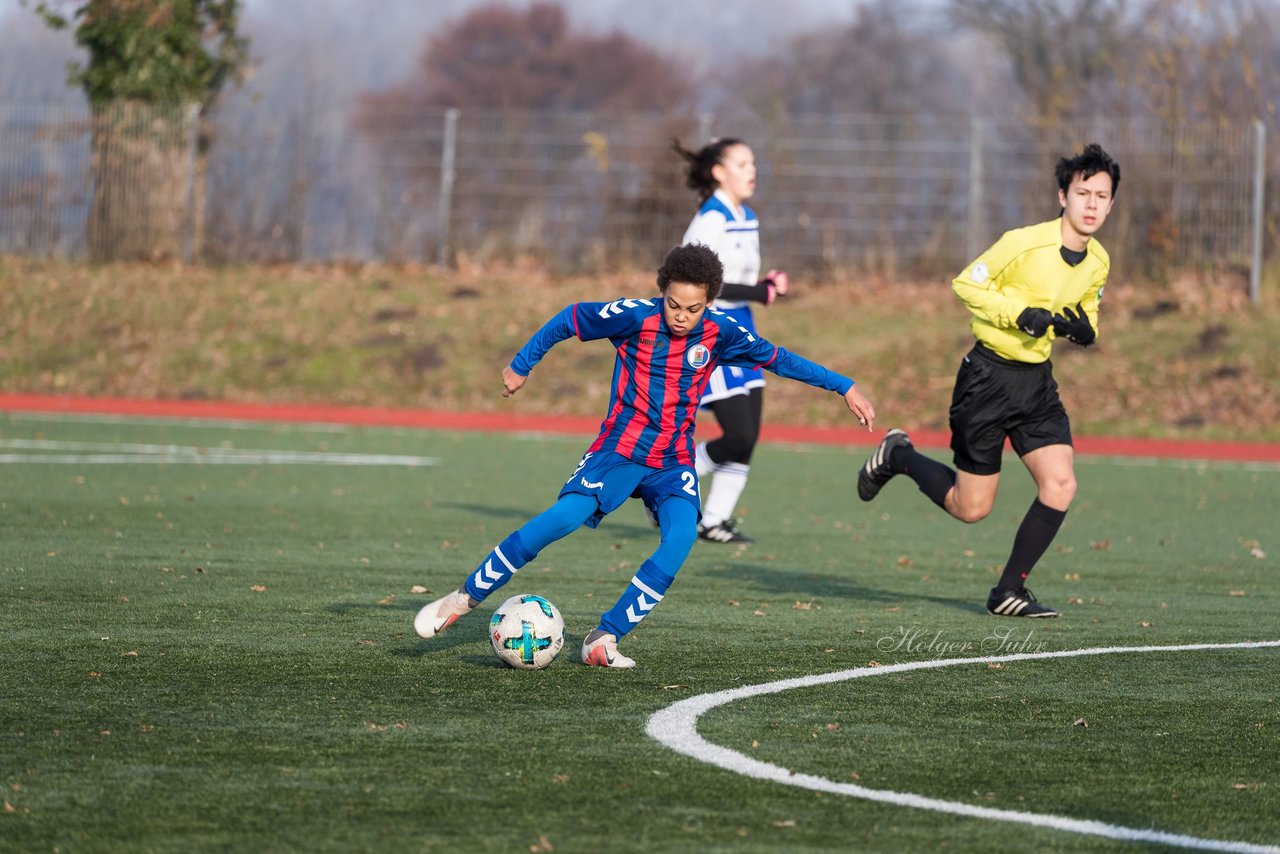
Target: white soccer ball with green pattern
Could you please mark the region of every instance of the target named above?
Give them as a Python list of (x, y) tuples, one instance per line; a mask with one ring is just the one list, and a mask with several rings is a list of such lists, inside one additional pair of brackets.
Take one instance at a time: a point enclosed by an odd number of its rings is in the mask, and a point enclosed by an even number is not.
[(500, 660), (513, 668), (529, 670), (544, 668), (554, 660), (564, 645), (564, 621), (558, 609), (544, 597), (532, 594), (521, 594), (508, 599), (495, 610), (490, 622), (490, 639), (495, 653)]

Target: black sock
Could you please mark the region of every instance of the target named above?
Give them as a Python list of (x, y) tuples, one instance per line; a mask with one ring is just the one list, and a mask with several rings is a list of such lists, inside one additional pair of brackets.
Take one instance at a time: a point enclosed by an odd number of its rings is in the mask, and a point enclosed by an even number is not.
[(1066, 515), (1066, 511), (1053, 509), (1044, 504), (1037, 498), (1031, 505), (1015, 536), (1012, 550), (997, 587), (1002, 590), (1017, 590), (1022, 588), (1031, 570), (1042, 556), (1056, 535)]
[(953, 469), (918, 452), (914, 447), (900, 445), (892, 451), (889, 461), (891, 470), (896, 473), (906, 475), (916, 483), (920, 491), (938, 506), (945, 509), (945, 497), (956, 481), (956, 474)]

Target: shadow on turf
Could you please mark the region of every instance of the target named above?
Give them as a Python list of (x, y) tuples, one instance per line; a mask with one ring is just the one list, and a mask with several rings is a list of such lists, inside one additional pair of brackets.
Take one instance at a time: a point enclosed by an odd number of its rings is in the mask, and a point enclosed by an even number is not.
[[(366, 602), (340, 602), (329, 605), (325, 610), (337, 615), (345, 616), (362, 611), (376, 611), (390, 616), (393, 630), (403, 628), (407, 636), (407, 645), (390, 653), (397, 656), (416, 658), (426, 657), (438, 652), (447, 651), (457, 647), (487, 640), (488, 615), (483, 615), (483, 619), (470, 618), (460, 621), (448, 631), (430, 640), (418, 639), (413, 633), (413, 616), (429, 599), (425, 598), (421, 601), (411, 600), (397, 601), (383, 605)], [(484, 657), (472, 656), (477, 662), (489, 660)], [(493, 660), (494, 665), (502, 666), (500, 662)]]
[(823, 575), (803, 574), (781, 571), (769, 566), (753, 564), (734, 564), (726, 574), (734, 579), (754, 586), (765, 592), (790, 596), (818, 598), (839, 598), (855, 602), (894, 604), (906, 601), (925, 602), (970, 613), (985, 615), (985, 589), (977, 590), (972, 600), (959, 600), (954, 598), (905, 592), (899, 590), (891, 591), (868, 586), (856, 580)]

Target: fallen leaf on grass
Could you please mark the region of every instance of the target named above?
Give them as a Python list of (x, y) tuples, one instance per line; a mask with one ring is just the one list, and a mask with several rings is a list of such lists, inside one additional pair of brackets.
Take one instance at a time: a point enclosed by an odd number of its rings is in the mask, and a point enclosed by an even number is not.
[(796, 820), (780, 820), (778, 821), (772, 821), (772, 826), (780, 828), (788, 828), (796, 826)]
[(1090, 548), (1094, 550), (1106, 550), (1110, 549), (1111, 545), (1110, 541), (1107, 539), (1090, 542)]
[(533, 844), (529, 846), (529, 851), (535, 854), (548, 854), (556, 849), (545, 835), (540, 835), (537, 843)]
[(1150, 621), (1144, 620), (1139, 623), (1140, 627), (1145, 628), (1149, 628), (1153, 627), (1153, 623)]
[(1080, 597), (1074, 596), (1067, 599), (1068, 604), (1079, 605), (1084, 604), (1084, 600)]
[(132, 650), (120, 653), (121, 657), (137, 657), (139, 653), (135, 650)]
[(881, 662), (874, 660), (867, 662), (867, 667), (877, 668), (882, 666)]
[(566, 783), (570, 780), (569, 775), (561, 773), (553, 775), (552, 780), (553, 784), (561, 784)]
[(1076, 726), (1080, 726), (1084, 728), (1088, 728), (1089, 724), (1085, 718), (1081, 717), (1076, 720), (1073, 725)]
[(405, 730), (409, 728), (409, 723), (404, 721), (399, 721), (389, 725), (385, 725), (370, 721), (366, 721), (365, 725), (368, 732), (385, 732), (392, 728), (399, 730)]
[(1229, 595), (1233, 597), (1243, 597), (1247, 596), (1247, 592), (1243, 590), (1230, 590)]
[(1255, 790), (1259, 789), (1259, 783), (1234, 783), (1232, 788), (1238, 790)]
[(792, 609), (801, 610), (821, 610), (821, 606), (811, 601), (805, 602), (796, 601)]
[(688, 689), (691, 686), (687, 685), (677, 684), (670, 685), (665, 685), (661, 686), (662, 691), (663, 690)]
[(265, 585), (255, 584), (256, 585), (251, 585), (250, 589), (254, 592), (264, 592), (268, 589)]
[(375, 603), (380, 606), (388, 606), (394, 604), (396, 597), (393, 593), (380, 599)]
[(428, 588), (424, 586), (420, 585), (413, 585), (410, 590), (411, 593), (418, 594), (422, 594), (430, 592)]
[(903, 555), (897, 558), (896, 562), (898, 566), (904, 567), (908, 567), (913, 565), (913, 561), (907, 556)]

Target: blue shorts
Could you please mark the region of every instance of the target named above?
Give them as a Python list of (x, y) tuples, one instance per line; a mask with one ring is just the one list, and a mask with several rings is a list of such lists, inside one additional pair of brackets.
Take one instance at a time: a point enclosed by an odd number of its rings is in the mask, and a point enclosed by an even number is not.
[(656, 515), (657, 507), (670, 497), (679, 497), (692, 503), (701, 519), (699, 481), (694, 467), (685, 465), (665, 468), (653, 468), (633, 461), (614, 452), (588, 452), (560, 491), (559, 497), (572, 493), (588, 495), (597, 499), (598, 509), (585, 523), (594, 529), (605, 516), (615, 510), (632, 497), (640, 498)]

